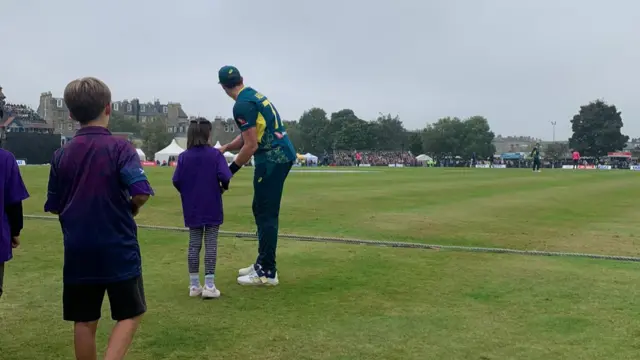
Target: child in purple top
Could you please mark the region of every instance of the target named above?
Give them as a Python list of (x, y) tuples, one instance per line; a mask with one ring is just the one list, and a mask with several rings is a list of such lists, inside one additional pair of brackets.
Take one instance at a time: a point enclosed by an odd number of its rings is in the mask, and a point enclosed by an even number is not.
[(23, 226), (23, 219), (22, 202), (29, 197), (29, 195), (22, 180), (15, 157), (10, 152), (0, 149), (0, 246), (0, 297), (2, 296), (3, 288), (4, 263), (8, 261), (12, 258), (12, 249), (18, 247), (20, 243), (19, 237)]
[[(210, 122), (202, 117), (190, 122), (187, 133), (187, 150), (180, 154), (177, 162), (177, 166), (173, 176), (173, 184), (181, 196), (185, 226), (189, 228), (190, 232), (188, 255), (188, 265), (190, 280), (190, 289), (189, 293), (191, 297), (218, 298), (221, 292), (216, 288), (214, 281), (217, 253), (217, 239), (220, 226), (223, 222), (223, 216), (222, 193), (227, 189), (232, 175), (224, 157), (220, 151), (210, 146), (209, 141), (212, 127)], [(205, 287), (200, 286), (199, 269), (200, 253), (204, 237), (205, 248)]]
[(96, 333), (105, 293), (108, 294), (112, 319), (117, 322), (112, 331), (104, 359), (123, 359), (146, 309), (142, 275), (141, 256), (137, 236), (137, 228), (134, 217), (153, 193), (134, 147), (125, 140), (112, 136), (107, 128), (111, 111), (111, 93), (106, 84), (95, 78), (87, 77), (70, 82), (64, 90), (64, 100), (72, 118), (80, 123), (81, 127), (72, 140), (56, 151), (51, 164), (45, 211), (57, 214), (62, 228), (64, 245), (63, 288), (63, 316), (65, 320), (74, 322), (74, 336), (76, 359), (96, 359)]

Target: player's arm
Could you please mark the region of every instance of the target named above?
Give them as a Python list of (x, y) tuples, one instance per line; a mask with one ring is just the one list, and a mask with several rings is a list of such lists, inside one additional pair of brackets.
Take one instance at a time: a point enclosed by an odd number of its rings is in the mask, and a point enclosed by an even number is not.
[(237, 135), (232, 141), (227, 144), (223, 145), (219, 150), (223, 153), (227, 151), (236, 151), (241, 149), (244, 144), (243, 140), (242, 135)]
[(258, 115), (258, 110), (254, 103), (246, 102), (236, 102), (233, 110), (234, 114), (234, 118), (241, 131), (242, 140), (243, 144), (238, 155), (229, 167), (232, 173), (236, 172), (245, 164), (250, 160), (258, 148), (258, 143), (256, 126)]

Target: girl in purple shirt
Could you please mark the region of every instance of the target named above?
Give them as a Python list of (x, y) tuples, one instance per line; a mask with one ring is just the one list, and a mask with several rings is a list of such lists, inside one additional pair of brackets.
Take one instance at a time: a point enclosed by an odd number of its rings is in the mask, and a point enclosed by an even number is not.
[[(217, 257), (217, 242), (219, 227), (223, 222), (223, 215), (222, 194), (228, 187), (232, 175), (222, 153), (210, 145), (209, 140), (212, 127), (210, 122), (202, 117), (190, 122), (187, 133), (187, 150), (179, 155), (176, 169), (173, 176), (173, 184), (181, 196), (185, 227), (189, 228), (188, 266), (190, 279), (189, 295), (193, 297), (216, 298), (220, 296), (220, 291), (216, 288), (214, 280)], [(200, 252), (204, 241), (205, 250), (205, 286), (201, 287), (199, 275)]]

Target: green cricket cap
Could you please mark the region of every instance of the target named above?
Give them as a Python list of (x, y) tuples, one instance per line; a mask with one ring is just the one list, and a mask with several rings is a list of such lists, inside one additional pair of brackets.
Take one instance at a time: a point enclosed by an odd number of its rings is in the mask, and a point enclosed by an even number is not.
[(218, 73), (219, 84), (226, 86), (231, 86), (237, 84), (240, 79), (242, 78), (240, 73), (238, 69), (233, 66), (228, 65), (221, 67)]

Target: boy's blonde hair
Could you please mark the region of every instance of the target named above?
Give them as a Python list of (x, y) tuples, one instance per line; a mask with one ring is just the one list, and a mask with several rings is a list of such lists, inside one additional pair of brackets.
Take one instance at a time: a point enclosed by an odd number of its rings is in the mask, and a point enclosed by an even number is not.
[(111, 93), (109, 88), (105, 83), (98, 79), (93, 77), (86, 77), (71, 81), (66, 87), (64, 91), (64, 100), (72, 118), (82, 124), (86, 124), (99, 118), (107, 106), (111, 105)]

